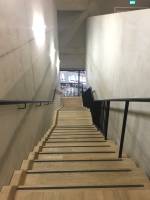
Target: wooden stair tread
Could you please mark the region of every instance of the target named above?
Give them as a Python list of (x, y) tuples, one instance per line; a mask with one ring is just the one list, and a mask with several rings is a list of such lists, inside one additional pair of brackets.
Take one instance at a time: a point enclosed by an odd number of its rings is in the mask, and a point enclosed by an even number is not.
[[(60, 127), (55, 127), (56, 132), (58, 129), (58, 131), (61, 130), (86, 130), (97, 131), (96, 127), (94, 127), (90, 125), (87, 126), (83, 125), (85, 126), (77, 125), (67, 126), (66, 123), (65, 125), (61, 125), (61, 129)], [(75, 119), (74, 120), (75, 122)]]
[(63, 125), (66, 123), (66, 124), (70, 123), (76, 125), (85, 124), (89, 124), (92, 122), (85, 120), (81, 120), (81, 119), (78, 121), (73, 121), (75, 120), (69, 121), (67, 120), (66, 122), (61, 120), (60, 123), (58, 120), (58, 124)]
[(55, 129), (70, 128), (91, 128), (96, 129), (94, 125), (86, 125), (82, 126), (84, 125), (76, 126), (66, 125), (68, 126), (55, 126)]
[(30, 169), (37, 170), (58, 170), (58, 171), (62, 170), (66, 170), (89, 169), (118, 169), (131, 168), (129, 169), (135, 168), (135, 164), (129, 160), (125, 160), (123, 161), (106, 161), (84, 162), (33, 162)]
[(72, 139), (77, 138), (81, 139), (86, 138), (103, 138), (105, 137), (99, 134), (89, 134), (75, 133), (71, 135), (69, 134), (67, 134), (63, 133), (65, 134), (59, 133), (61, 134), (53, 134), (47, 139), (54, 138), (52, 139), (58, 138), (56, 139), (61, 138), (65, 139), (63, 138), (67, 139), (67, 138), (71, 139), (74, 138)]
[(79, 139), (81, 138), (72, 139), (68, 138), (62, 139), (56, 139), (50, 138), (46, 141), (48, 142), (52, 141), (50, 142), (68, 142), (66, 141), (73, 142), (79, 142), (77, 141), (81, 142), (84, 141), (93, 142), (94, 141), (95, 142), (104, 141), (104, 138), (87, 138)]
[(86, 130), (87, 131), (83, 130), (79, 130), (81, 131), (75, 130), (59, 130), (55, 131), (54, 129), (53, 135), (56, 134), (62, 134), (60, 133), (65, 134), (69, 134), (67, 133), (72, 134), (92, 134), (90, 135), (94, 134), (98, 134), (100, 133), (96, 131)]
[(55, 130), (54, 128), (53, 134), (62, 134), (60, 133), (67, 134), (92, 134), (90, 135), (95, 134), (99, 135), (103, 136), (103, 135), (100, 131), (87, 129), (63, 129), (57, 130), (59, 129)]
[(87, 154), (72, 154), (74, 155), (68, 154), (57, 154), (59, 155), (55, 154), (40, 154), (38, 155), (38, 159), (42, 159), (55, 160), (93, 160), (97, 159), (95, 160), (100, 159), (114, 159), (118, 158), (118, 154), (116, 153), (101, 153), (97, 154), (93, 153), (89, 153)]
[(144, 177), (142, 172), (138, 170), (133, 170), (135, 171), (127, 172), (91, 172), (93, 173), (88, 172), (82, 173), (84, 172), (78, 173), (80, 172), (74, 173), (47, 173), (27, 174), (24, 181), (21, 185), (25, 185), (29, 186), (36, 185), (46, 185), (54, 187), (63, 187), (82, 186), (98, 186), (102, 185), (107, 186), (107, 185), (111, 187), (111, 186), (118, 185), (123, 185), (121, 186), (128, 185), (143, 185), (148, 184), (148, 181), (146, 177)]
[(120, 191), (122, 190), (116, 191), (109, 191), (97, 189), (89, 190), (85, 189), (87, 190), (53, 190), (47, 191), (49, 190), (40, 191), (31, 191), (33, 190), (24, 191), (20, 190), (16, 192), (16, 194), (14, 198), (14, 200), (26, 200), (30, 199), (35, 200), (47, 200), (51, 199), (58, 200), (62, 199), (69, 200), (92, 200), (90, 199), (99, 200), (143, 200), (149, 200), (150, 194), (150, 190), (131, 190), (125, 191), (127, 190)]
[(57, 138), (57, 139), (61, 138), (65, 139), (63, 138), (68, 139), (66, 138), (71, 139), (75, 139), (80, 138), (78, 139), (89, 138), (99, 138), (97, 139), (101, 138), (104, 138), (104, 136), (96, 134), (86, 134), (88, 135), (84, 134), (83, 135), (81, 134), (77, 135), (79, 134), (75, 135), (62, 135), (64, 134), (57, 135), (53, 134), (47, 139), (52, 139), (53, 137), (53, 139)]
[(86, 147), (71, 147), (65, 148), (67, 147), (61, 148), (52, 148), (48, 147), (50, 148), (44, 148), (40, 151), (43, 152), (63, 152), (61, 153), (66, 152), (94, 152), (105, 151), (109, 152), (107, 151), (114, 151), (116, 150), (112, 147), (90, 147), (92, 148)]
[(52, 146), (50, 147), (57, 146), (61, 146), (59, 147), (64, 146), (94, 146), (98, 145), (96, 146), (103, 145), (111, 145), (112, 143), (108, 141), (103, 141), (105, 142), (74, 142), (64, 143), (66, 142), (62, 143), (64, 142), (58, 143), (45, 143), (44, 146)]
[(77, 136), (104, 136), (96, 132), (93, 133), (89, 132), (62, 132), (58, 133), (52, 132), (54, 133), (49, 136), (57, 136), (55, 137), (62, 136), (70, 136), (68, 137)]
[(13, 176), (10, 187), (4, 187), (0, 193), (0, 200), (49, 200), (49, 199), (60, 200), (64, 199), (67, 200), (92, 200), (90, 199), (99, 200), (149, 200), (150, 198), (150, 186), (148, 179), (140, 169), (136, 167), (135, 163), (123, 154), (123, 159), (118, 159), (118, 149), (112, 141), (103, 139), (104, 137), (93, 125), (90, 112), (82, 106), (81, 98), (69, 98), (63, 98), (64, 106), (56, 115), (53, 127), (43, 138), (34, 149), (34, 151), (29, 155), (28, 160), (24, 161), (20, 171), (16, 171)]

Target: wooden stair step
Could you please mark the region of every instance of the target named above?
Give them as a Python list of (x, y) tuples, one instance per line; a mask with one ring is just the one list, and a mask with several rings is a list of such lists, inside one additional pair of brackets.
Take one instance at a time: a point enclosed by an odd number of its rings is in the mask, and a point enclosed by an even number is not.
[(69, 127), (63, 127), (61, 128), (55, 128), (55, 131), (66, 130), (78, 130), (76, 131), (84, 130), (97, 131), (97, 129), (96, 128), (88, 127), (81, 127), (83, 128), (79, 127), (71, 127), (73, 128)]
[[(70, 128), (72, 127), (68, 127), (68, 129), (65, 125), (63, 128), (56, 128), (56, 126), (54, 130), (58, 131), (63, 130), (69, 130), (67, 131), (72, 130), (76, 130), (74, 131), (82, 130), (86, 130), (95, 131), (99, 131), (97, 129), (89, 126), (87, 127), (81, 128), (81, 126), (74, 125), (74, 127)], [(67, 119), (67, 121), (68, 121), (68, 120)]]
[[(76, 112), (72, 112), (68, 111), (70, 112), (60, 113), (59, 116), (58, 120), (65, 120), (63, 121), (67, 120), (71, 120), (69, 121), (73, 120), (71, 121), (75, 120), (84, 119), (82, 120), (87, 120), (91, 121), (91, 117), (87, 114), (89, 113), (82, 114), (84, 113), (78, 112), (74, 113)], [(81, 124), (77, 126), (92, 126), (93, 124), (91, 123), (89, 124)], [(57, 126), (68, 126), (68, 123), (67, 125), (61, 124), (63, 125), (57, 124)], [(74, 126), (74, 124), (69, 124), (70, 126)]]
[[(91, 116), (89, 115), (90, 114), (84, 111), (84, 112), (77, 111), (77, 112), (70, 111), (62, 112), (60, 110), (58, 117), (58, 121), (65, 120), (73, 120), (71, 121), (76, 120), (78, 120), (78, 116), (80, 119), (89, 120), (91, 123), (83, 124), (82, 124), (77, 125), (83, 127), (85, 126), (89, 126), (93, 127), (93, 123), (92, 123)], [(61, 124), (61, 126), (58, 122), (56, 127), (69, 126), (71, 127), (72, 125), (72, 127), (76, 125), (73, 124), (68, 124), (70, 123), (66, 124)]]
[(55, 131), (55, 129), (52, 134), (59, 134), (63, 133), (66, 134), (64, 133), (69, 134), (100, 134), (100, 133), (96, 131), (86, 130), (87, 131), (83, 130), (78, 131), (76, 130), (61, 130), (57, 131), (59, 130)]
[[(74, 118), (77, 119), (76, 117), (78, 117), (86, 119), (91, 119), (91, 115), (90, 117), (89, 112), (85, 111), (69, 111), (63, 112), (65, 111), (60, 111), (59, 114), (59, 118), (57, 119), (72, 119), (73, 121)], [(58, 125), (57, 123), (57, 126), (65, 126), (63, 125)], [(68, 127), (68, 125), (73, 126), (72, 124), (67, 124)], [(80, 126), (84, 126), (84, 125), (85, 124), (80, 124), (82, 125)], [(85, 126), (88, 125), (89, 125), (89, 124), (86, 124), (85, 125)], [(90, 125), (92, 125), (94, 124), (90, 124)]]
[[(47, 200), (51, 199), (58, 200), (84, 200), (92, 200), (90, 199), (99, 200), (145, 200), (149, 200), (150, 194), (150, 190), (132, 190), (134, 189), (126, 190), (114, 190), (90, 189), (92, 190), (86, 189), (73, 189), (53, 190), (41, 190), (43, 189), (37, 190), (22, 190), (21, 189), (14, 191), (14, 192), (12, 196), (12, 200), (30, 200), (28, 199), (37, 200)], [(3, 198), (1, 195), (1, 200), (4, 200), (5, 191), (3, 191)]]
[(86, 111), (81, 112), (78, 110), (77, 112), (73, 111), (69, 110), (71, 111), (65, 111), (64, 113), (64, 111), (59, 114), (59, 116), (57, 126), (68, 126), (68, 125), (72, 126), (76, 125), (74, 123), (70, 124), (69, 123), (67, 124), (60, 124), (58, 123), (62, 121), (60, 120), (66, 120), (68, 119), (73, 121), (73, 119), (76, 120), (78, 120), (78, 117), (81, 119), (89, 120), (89, 123), (83, 124), (81, 123), (77, 125), (80, 126), (93, 126), (92, 120), (90, 115), (89, 117), (89, 113), (85, 112)]
[(94, 134), (101, 135), (103, 134), (99, 134), (101, 133), (95, 130), (94, 131), (88, 130), (67, 130), (61, 129), (63, 130), (55, 130), (54, 129), (53, 134), (57, 134), (61, 133), (72, 134), (70, 133), (75, 134)]
[(44, 144), (41, 148), (41, 149), (44, 148), (71, 148), (76, 147), (77, 148), (82, 147), (83, 149), (83, 147), (87, 148), (91, 149), (89, 148), (98, 147), (102, 147), (100, 148), (105, 147), (103, 148), (108, 147), (112, 147), (112, 145), (107, 143), (107, 145), (105, 142), (104, 144), (94, 145), (93, 144), (90, 146), (84, 144), (83, 146), (81, 145), (74, 145), (70, 146), (72, 145), (65, 146), (67, 145), (61, 146), (57, 146), (57, 144), (54, 146), (50, 145), (52, 144), (45, 146)]
[(99, 200), (149, 200), (150, 198), (150, 186), (148, 179), (140, 169), (136, 167), (135, 163), (123, 154), (123, 159), (118, 159), (118, 147), (110, 140), (105, 140), (103, 135), (93, 126), (90, 111), (82, 107), (81, 98), (78, 97), (74, 98), (63, 98), (64, 106), (57, 114), (57, 121), (51, 131), (47, 132), (43, 138), (33, 150), (27, 160), (24, 161), (21, 167), (21, 170), (15, 172), (13, 176), (9, 187), (3, 187), (2, 192), (0, 192), (0, 200), (49, 200), (49, 199), (60, 200), (64, 199), (67, 200), (92, 200), (90, 199)]
[(57, 124), (61, 125), (68, 124), (69, 123), (74, 125), (87, 124), (91, 124), (90, 120), (83, 120), (79, 119), (81, 120), (76, 121), (78, 120), (71, 120), (73, 121), (69, 120), (63, 121), (62, 120), (57, 122), (59, 123)]
[[(92, 125), (91, 120), (91, 118), (89, 117), (87, 117), (79, 115), (72, 115), (72, 117), (70, 113), (66, 114), (71, 117), (66, 117), (66, 119), (63, 115), (63, 117), (59, 116), (58, 121), (58, 126), (65, 126), (69, 124), (67, 123), (65, 124), (61, 123), (62, 121), (67, 122), (71, 122), (73, 123), (69, 125), (75, 126), (75, 122), (79, 122), (80, 123), (76, 125), (78, 126), (82, 125), (83, 126), (88, 125)], [(86, 123), (81, 123), (83, 122), (88, 122)]]
[[(89, 110), (84, 109), (84, 110), (72, 110), (66, 111), (68, 110), (64, 111), (65, 110), (61, 111), (63, 110), (59, 110), (59, 116), (64, 115), (69, 113), (72, 114), (76, 115), (81, 114), (79, 115), (83, 116), (81, 115), (90, 116), (90, 114)], [(69, 117), (68, 114), (67, 116)], [(76, 107), (74, 108), (76, 109)]]
[(99, 134), (95, 135), (53, 135), (53, 134), (47, 139), (78, 139), (91, 138), (89, 139), (95, 138), (99, 138), (97, 139), (102, 138), (104, 139), (104, 136), (100, 135), (101, 134), (97, 135)]
[(66, 125), (64, 126), (55, 126), (55, 129), (64, 129), (62, 128), (75, 129), (73, 128), (77, 129), (75, 128), (79, 129), (77, 128), (81, 129), (85, 129), (89, 128), (92, 129), (96, 129), (96, 127), (92, 125), (86, 125), (82, 126), (84, 125), (75, 126), (71, 125), (73, 126)]
[(84, 126), (88, 125), (88, 126), (92, 125), (91, 121), (91, 117), (83, 115), (83, 117), (80, 113), (78, 114), (73, 115), (75, 114), (71, 114), (71, 112), (69, 112), (65, 114), (69, 116), (64, 117), (66, 116), (63, 116), (59, 115), (58, 121), (58, 126), (68, 126), (69, 123), (65, 124), (60, 124), (59, 122), (64, 121), (69, 122), (67, 121), (72, 121), (73, 123), (69, 125), (75, 126), (74, 122), (78, 121), (79, 123), (80, 121), (81, 120), (89, 122), (87, 124), (83, 124), (81, 123), (77, 125), (80, 126)]
[(71, 117), (59, 116), (58, 120), (58, 126), (64, 126), (68, 125), (69, 124), (63, 124), (59, 125), (61, 124), (59, 122), (66, 121), (66, 122), (71, 121), (74, 123), (70, 124), (70, 125), (75, 126), (74, 121), (75, 123), (76, 121), (80, 122), (80, 120), (89, 122), (86, 124), (79, 123), (78, 125), (78, 126), (82, 125), (83, 126), (88, 125), (92, 125), (91, 122), (91, 118), (89, 117), (78, 115), (71, 115), (70, 113), (66, 114)]
[[(70, 114), (71, 118), (73, 116), (87, 117), (91, 118), (90, 113), (88, 110), (80, 110), (82, 111), (78, 110), (77, 111), (75, 110), (67, 110), (69, 111), (65, 110), (67, 111), (61, 111), (60, 109), (59, 113), (59, 117), (60, 119), (63, 115), (63, 117), (68, 117), (69, 118), (68, 114)], [(71, 126), (71, 124), (69, 124), (67, 125)], [(58, 123), (57, 126), (59, 126)]]
[(96, 150), (91, 151), (93, 150), (89, 151), (91, 150), (76, 151), (78, 150), (74, 151), (62, 151), (64, 152), (60, 151), (40, 151), (37, 153), (42, 154), (58, 154), (56, 155), (61, 154), (73, 154), (71, 155), (76, 154), (87, 154), (91, 153), (95, 154), (108, 153), (115, 153), (117, 152), (113, 149), (114, 150), (108, 149), (109, 150), (105, 149), (107, 150), (101, 150), (95, 151)]
[(62, 152), (60, 153), (69, 152), (102, 152), (100, 151), (107, 152), (105, 151), (110, 152), (114, 151), (116, 150), (112, 147), (90, 147), (92, 148), (86, 147), (69, 147), (57, 148), (53, 148), (49, 147), (47, 148), (41, 148), (43, 149), (39, 152), (53, 152), (57, 153), (58, 151), (58, 153)]
[(57, 147), (66, 146), (64, 147), (68, 146), (71, 147), (75, 146), (75, 147), (79, 146), (77, 147), (82, 146), (90, 146), (88, 147), (92, 146), (96, 147), (96, 146), (100, 147), (98, 146), (105, 146), (103, 145), (108, 146), (112, 145), (110, 142), (106, 141), (103, 142), (72, 142), (68, 143), (67, 141), (67, 143), (63, 142), (57, 143), (58, 142), (54, 143), (51, 143), (47, 142), (42, 146), (45, 147)]
[(70, 141), (62, 140), (57, 141), (59, 140), (55, 141), (57, 140), (53, 141), (55, 140), (46, 140), (45, 143), (49, 144), (53, 143), (57, 144), (62, 143), (70, 143), (68, 144), (72, 143), (76, 144), (75, 143), (77, 144), (78, 143), (86, 143), (87, 144), (89, 142), (94, 144), (97, 143), (95, 144), (99, 143), (97, 144), (106, 143), (106, 141), (105, 140), (95, 141), (87, 141), (89, 140), (85, 141), (86, 140), (79, 141), (81, 140), (77, 141), (71, 140)]
[(76, 126), (83, 125), (91, 125), (91, 119), (85, 118), (86, 117), (82, 118), (80, 116), (80, 119), (77, 115), (77, 117), (73, 119), (69, 118), (65, 120), (64, 118), (61, 119), (60, 117), (58, 120), (58, 125), (68, 125), (69, 122), (70, 124), (75, 126), (76, 124)]
[[(86, 116), (90, 116), (90, 114), (89, 110), (72, 110), (66, 111), (68, 110), (64, 111), (65, 110), (61, 111), (60, 109), (59, 113), (59, 117), (62, 116), (64, 116), (69, 113), (70, 114), (75, 115)], [(69, 118), (68, 114), (67, 117)], [(76, 109), (76, 108), (75, 107), (75, 109)]]
[[(58, 120), (58, 126), (67, 126), (69, 123), (73, 126), (77, 126), (75, 127), (80, 126), (88, 126), (86, 125), (90, 126), (92, 125), (91, 120), (91, 118), (87, 117), (88, 118), (84, 117), (74, 116), (70, 116), (69, 118), (61, 117), (63, 118), (59, 117)], [(69, 113), (68, 115), (70, 115)]]
[(32, 173), (31, 172), (27, 173), (24, 177), (24, 181), (22, 180), (20, 184), (20, 185), (31, 186), (45, 185), (54, 188), (54, 187), (63, 188), (67, 188), (76, 187), (80, 188), (80, 186), (84, 188), (89, 187), (95, 187), (93, 186), (103, 187), (114, 188), (114, 187), (118, 188), (120, 187), (124, 188), (124, 187), (128, 188), (133, 187), (131, 186), (136, 187), (135, 185), (137, 185), (137, 187), (143, 187), (148, 185), (149, 181), (148, 180), (140, 170), (133, 170), (135, 171), (131, 171), (125, 172), (127, 171), (117, 172), (80, 172), (55, 173), (51, 173), (47, 172), (47, 173), (43, 172), (39, 173), (40, 172), (34, 173), (36, 172)]
[(80, 129), (84, 128), (82, 129), (86, 128), (89, 128), (96, 129), (94, 125), (87, 125), (81, 126), (83, 125), (77, 126), (72, 126), (66, 125), (68, 126), (56, 126), (55, 129), (60, 129), (67, 128), (71, 129), (69, 128), (73, 129), (71, 128), (82, 128)]
[(97, 142), (104, 141), (104, 138), (85, 138), (79, 139), (81, 138), (72, 139), (68, 138), (64, 139), (56, 139), (50, 138), (46, 141), (48, 142), (52, 141), (50, 142), (68, 142), (66, 141), (71, 142), (81, 142), (85, 141), (88, 142), (86, 141), (90, 142), (94, 142), (92, 141)]
[(128, 159), (126, 159), (122, 161), (101, 161), (89, 162), (91, 161), (85, 162), (50, 162), (35, 162), (33, 161), (30, 168), (28, 169), (37, 170), (58, 170), (56, 171), (65, 170), (73, 170), (80, 169), (78, 170), (87, 169), (106, 169), (125, 169), (129, 168), (132, 169), (136, 167), (134, 163), (130, 160)]
[(54, 170), (42, 170), (44, 169), (40, 170), (27, 170), (26, 173), (29, 174), (55, 174), (53, 173), (57, 174), (55, 173), (59, 174), (61, 173), (62, 175), (62, 173), (66, 174), (69, 173), (67, 174), (74, 173), (108, 173), (109, 176), (109, 173), (127, 172), (131, 172), (133, 170), (129, 168), (124, 168), (122, 169), (78, 169), (60, 170), (59, 171), (52, 169)]
[(84, 154), (71, 154), (73, 155), (69, 154), (38, 154), (37, 160), (38, 159), (54, 160), (91, 160), (106, 159), (114, 159), (118, 158), (118, 154), (116, 153), (88, 153)]
[(80, 136), (84, 137), (89, 136), (104, 136), (98, 133), (91, 133), (83, 132), (79, 133), (77, 132), (70, 134), (72, 133), (57, 133), (53, 132), (50, 137), (53, 136), (59, 137), (60, 136), (67, 136), (71, 137), (76, 136)]
[(62, 128), (60, 129), (54, 129), (54, 131), (59, 131), (63, 130), (66, 131), (64, 130), (69, 131), (87, 131), (96, 132), (100, 132), (96, 129), (90, 128)]
[(46, 143), (42, 146), (44, 147), (48, 147), (46, 146), (50, 147), (48, 146), (52, 147), (56, 147), (55, 146), (59, 147), (64, 146), (71, 146), (69, 147), (78, 146), (90, 146), (88, 147), (94, 146), (109, 145), (113, 144), (112, 143), (108, 141), (103, 141), (101, 142), (70, 142), (64, 143), (66, 142), (62, 143), (64, 142), (58, 143), (54, 143), (44, 142)]

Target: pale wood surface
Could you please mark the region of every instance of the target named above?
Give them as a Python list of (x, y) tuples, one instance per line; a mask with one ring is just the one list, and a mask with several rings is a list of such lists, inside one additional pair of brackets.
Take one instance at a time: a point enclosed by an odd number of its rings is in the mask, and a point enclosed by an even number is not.
[(78, 134), (76, 135), (77, 134), (71, 135), (67, 135), (59, 134), (61, 135), (55, 134), (54, 134), (48, 139), (57, 139), (62, 138), (65, 139), (63, 138), (68, 139), (66, 138), (71, 139), (75, 139), (80, 138), (78, 139), (85, 138), (103, 138), (103, 136), (99, 134), (100, 135), (96, 134), (83, 134), (82, 136), (81, 132), (78, 136)]
[(60, 146), (58, 147), (63, 146), (86, 146), (84, 145), (88, 146), (92, 146), (95, 145), (93, 146), (100, 145), (109, 145), (112, 143), (109, 141), (105, 142), (76, 142), (62, 143), (64, 142), (60, 143), (45, 143), (44, 146), (52, 146), (50, 147), (56, 146)]
[(90, 189), (92, 190), (86, 189), (88, 190), (63, 190), (37, 191), (19, 191), (16, 193), (16, 197), (15, 200), (30, 200), (28, 199), (37, 200), (81, 200), (149, 200), (150, 198), (150, 191), (148, 190), (133, 190), (123, 191), (119, 190), (117, 191), (94, 189)]
[(97, 161), (93, 162), (87, 161), (89, 162), (77, 162), (79, 161), (73, 162), (38, 162), (33, 162), (32, 166), (28, 169), (39, 170), (59, 170), (57, 171), (64, 170), (74, 170), (93, 169), (112, 169), (131, 169), (136, 167), (134, 163), (130, 160), (128, 159), (124, 159), (126, 160), (119, 162), (121, 161)]
[(66, 130), (62, 129), (64, 130), (59, 130), (58, 132), (58, 130), (53, 132), (53, 135), (64, 134), (70, 134), (70, 135), (74, 134), (72, 135), (77, 134), (86, 134), (84, 135), (88, 134), (92, 134), (90, 135), (94, 134), (98, 134), (97, 133), (96, 131), (84, 130), (79, 129), (81, 130)]
[(148, 184), (148, 181), (141, 171), (137, 170), (134, 170), (130, 172), (95, 172), (89, 173), (91, 172), (65, 173), (53, 173), (33, 174), (27, 174), (24, 182), (23, 185), (29, 185), (27, 186), (38, 185), (46, 185), (55, 187), (59, 186), (60, 187), (79, 186), (106, 185), (110, 185), (110, 189), (112, 185), (122, 185), (126, 184), (127, 185), (144, 184), (144, 185)]
[(69, 138), (61, 139), (56, 139), (50, 138), (46, 141), (49, 142), (79, 142), (86, 141), (91, 142), (96, 141), (94, 142), (104, 141), (104, 139), (102, 138), (83, 138), (85, 139), (81, 138), (77, 138), (73, 139)]
[[(118, 148), (111, 140), (105, 141), (100, 131), (99, 133), (92, 124), (91, 115), (88, 110), (82, 107), (81, 98), (75, 97), (77, 98), (63, 98), (64, 107), (57, 113), (55, 113), (55, 119), (53, 123), (53, 127), (49, 130), (34, 149), (26, 161), (23, 162), (21, 169), (26, 171), (16, 171), (13, 176), (11, 183), (12, 187), (5, 187), (0, 194), (0, 200), (51, 200), (49, 199), (58, 200), (93, 200), (150, 200), (150, 190), (145, 190), (150, 188), (149, 180), (141, 170), (136, 167), (135, 163), (124, 154), (122, 161), (118, 159)], [(97, 189), (92, 187), (106, 187), (108, 188)], [(66, 189), (70, 187), (79, 187), (76, 189)], [(80, 189), (80, 187), (88, 187), (88, 189)], [(51, 189), (54, 188), (62, 187), (64, 189)], [(47, 189), (43, 187), (52, 187)]]
[(71, 155), (67, 154), (57, 154), (59, 155), (55, 154), (57, 155), (53, 154), (40, 154), (38, 155), (38, 159), (53, 160), (93, 160), (97, 159), (95, 160), (100, 159), (116, 159), (118, 158), (118, 154), (116, 153), (99, 153), (101, 154), (93, 153), (90, 153), (86, 154), (75, 154)]
[(115, 148), (111, 147), (90, 147), (92, 148), (86, 147), (73, 147), (75, 148), (70, 147), (68, 148), (46, 148), (42, 149), (41, 153), (42, 152), (52, 152), (56, 153), (63, 152), (61, 153), (66, 152), (66, 153), (69, 152), (96, 152), (107, 151), (107, 152), (111, 151), (115, 151)]

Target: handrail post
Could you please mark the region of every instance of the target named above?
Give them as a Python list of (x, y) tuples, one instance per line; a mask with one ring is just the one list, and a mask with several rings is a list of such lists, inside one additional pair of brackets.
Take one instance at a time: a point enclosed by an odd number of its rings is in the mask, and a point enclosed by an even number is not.
[(19, 107), (17, 108), (21, 110), (26, 109), (27, 105), (28, 104), (24, 103), (24, 107)]
[(105, 128), (105, 140), (107, 140), (108, 132), (108, 127), (109, 117), (110, 105), (110, 101), (107, 101), (106, 104), (106, 115)]
[(82, 94), (84, 90), (83, 87), (84, 87), (82, 82)]
[(102, 108), (103, 102), (101, 102), (100, 105), (100, 115), (99, 122), (100, 130), (102, 133), (102, 119), (103, 121), (102, 114)]
[(122, 157), (123, 148), (125, 135), (126, 127), (127, 120), (129, 105), (129, 101), (128, 100), (126, 101), (125, 102), (124, 116), (123, 121), (122, 130), (120, 142), (119, 153), (119, 158), (123, 158)]

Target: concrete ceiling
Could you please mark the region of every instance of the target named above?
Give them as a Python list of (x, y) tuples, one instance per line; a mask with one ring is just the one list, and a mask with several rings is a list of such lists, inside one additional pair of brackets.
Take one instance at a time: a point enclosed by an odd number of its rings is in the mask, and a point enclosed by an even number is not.
[[(103, 14), (110, 13), (114, 12), (114, 8), (117, 7), (130, 7), (129, 2), (129, 0), (56, 0), (57, 10), (60, 11), (82, 11), (90, 9), (90, 11), (93, 6), (94, 10), (95, 13), (97, 9), (97, 14)], [(137, 7), (150, 7), (150, 0), (137, 0), (136, 8)]]
[(88, 1), (90, 0), (56, 0), (57, 9), (60, 11), (82, 11), (87, 9), (88, 7)]

